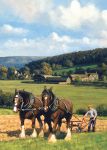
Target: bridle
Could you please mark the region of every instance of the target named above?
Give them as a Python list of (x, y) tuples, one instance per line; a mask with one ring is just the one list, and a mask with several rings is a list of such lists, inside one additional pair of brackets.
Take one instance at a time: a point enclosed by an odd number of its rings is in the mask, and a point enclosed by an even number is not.
[(45, 107), (47, 107), (49, 111), (49, 109), (51, 109), (54, 104), (55, 100), (55, 99), (53, 99), (53, 97), (52, 96), (49, 91), (46, 91), (46, 95), (45, 93), (44, 95), (45, 92), (42, 92), (42, 100), (43, 100), (47, 101), (46, 100), (45, 96), (47, 95), (48, 98), (49, 96), (51, 101), (52, 100), (52, 98), (53, 100), (52, 103), (50, 105), (46, 106), (42, 106), (44, 107), (43, 108), (45, 111)]
[[(22, 110), (24, 105), (23, 97), (19, 94), (19, 93), (15, 95), (14, 100), (14, 104), (15, 102), (14, 107), (14, 112), (17, 108), (17, 110)], [(18, 108), (19, 103), (18, 105), (19, 99), (21, 104), (20, 108)]]
[[(16, 99), (17, 103), (15, 103), (14, 108), (15, 106), (17, 110), (18, 109), (18, 111), (33, 111), (37, 110), (36, 108), (32, 108), (32, 105), (29, 103), (31, 102), (29, 102), (25, 104), (24, 105), (24, 100), (22, 96), (18, 93), (19, 94), (15, 94), (17, 95), (13, 98)], [(17, 104), (20, 99), (21, 106), (20, 104), (20, 108), (18, 108), (17, 107), (18, 104)], [(37, 108), (40, 110), (41, 110), (44, 108), (42, 107), (44, 106)], [(40, 101), (42, 105), (43, 105), (41, 100)]]

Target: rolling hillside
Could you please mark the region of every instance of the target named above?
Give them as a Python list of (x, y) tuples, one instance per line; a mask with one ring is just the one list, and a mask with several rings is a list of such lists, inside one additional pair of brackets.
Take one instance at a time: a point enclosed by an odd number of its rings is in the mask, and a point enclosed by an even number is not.
[[(49, 57), (36, 61), (31, 62), (26, 65), (31, 69), (33, 73), (33, 70), (35, 70), (35, 68), (39, 70), (41, 69), (43, 61), (44, 62), (45, 62), (49, 64), (51, 65), (49, 66), (51, 66), (53, 70), (58, 70), (66, 68), (70, 68), (80, 66), (97, 65), (103, 63), (107, 63), (107, 48), (100, 48), (98, 49), (90, 50), (74, 52), (72, 53), (59, 55), (51, 57)], [(59, 67), (60, 65), (60, 69)]]
[(45, 57), (33, 56), (14, 56), (12, 57), (0, 57), (0, 65), (2, 65), (8, 67), (15, 66), (13, 67), (20, 68), (24, 66), (24, 65), (30, 62), (39, 60)]

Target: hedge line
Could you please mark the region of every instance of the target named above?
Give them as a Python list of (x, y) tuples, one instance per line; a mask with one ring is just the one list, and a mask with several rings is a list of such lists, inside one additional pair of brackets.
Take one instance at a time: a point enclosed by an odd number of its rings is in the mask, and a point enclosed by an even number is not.
[(0, 91), (0, 107), (4, 107), (8, 108), (12, 107), (13, 103), (13, 94), (9, 93), (4, 93), (1, 89)]
[[(107, 105), (103, 104), (98, 105), (95, 109), (97, 110), (98, 116), (107, 116)], [(87, 111), (85, 108), (81, 108), (76, 111), (76, 113), (80, 115), (84, 115)]]

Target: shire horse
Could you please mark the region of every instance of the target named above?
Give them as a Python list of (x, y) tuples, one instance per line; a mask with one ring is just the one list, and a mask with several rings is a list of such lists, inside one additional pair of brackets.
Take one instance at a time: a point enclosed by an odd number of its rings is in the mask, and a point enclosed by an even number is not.
[(13, 110), (14, 112), (18, 112), (19, 111), (20, 120), (21, 124), (21, 130), (20, 137), (23, 138), (25, 137), (25, 133), (24, 122), (25, 119), (30, 119), (32, 122), (32, 127), (33, 131), (31, 137), (37, 137), (37, 132), (35, 127), (35, 123), (36, 119), (36, 117), (38, 121), (40, 126), (40, 131), (39, 136), (43, 137), (44, 136), (43, 131), (43, 125), (40, 115), (41, 117), (43, 110), (42, 112), (43, 105), (42, 101), (40, 101), (42, 100), (36, 97), (31, 93), (23, 90), (15, 90), (15, 94), (13, 98), (13, 101), (14, 105)]
[[(53, 88), (47, 89), (45, 86), (44, 89), (42, 92), (42, 98), (44, 114), (45, 118), (45, 122), (47, 123), (49, 128), (50, 134), (48, 138), (48, 141), (51, 142), (56, 142), (56, 137), (55, 135), (57, 127), (58, 125), (58, 131), (60, 131), (60, 128), (62, 123), (62, 119), (65, 118), (67, 123), (67, 133), (65, 139), (66, 140), (70, 140), (71, 138), (71, 126), (70, 121), (72, 117), (73, 111), (73, 105), (71, 101), (71, 100), (60, 99), (56, 98), (56, 97), (53, 92), (52, 89)], [(53, 121), (53, 125), (52, 127), (52, 123)]]

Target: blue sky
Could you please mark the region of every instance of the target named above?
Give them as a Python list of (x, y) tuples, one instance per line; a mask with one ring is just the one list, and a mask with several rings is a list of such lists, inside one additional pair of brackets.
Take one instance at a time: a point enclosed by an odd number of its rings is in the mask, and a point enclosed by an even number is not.
[(50, 0), (0, 0), (0, 57), (7, 56), (50, 56), (77, 51), (87, 50), (97, 48), (102, 48), (107, 47), (107, 0)]

